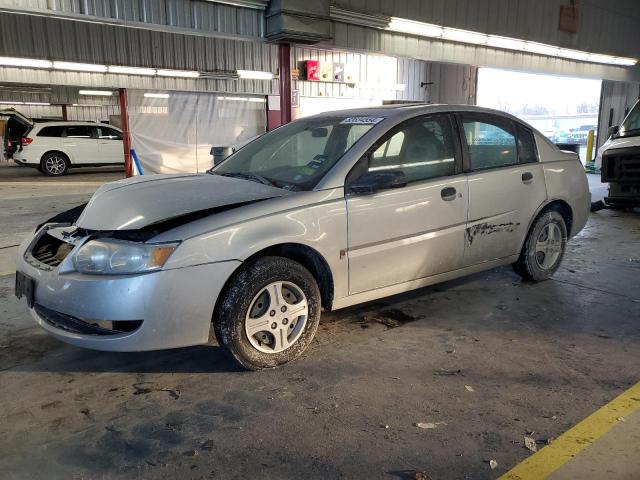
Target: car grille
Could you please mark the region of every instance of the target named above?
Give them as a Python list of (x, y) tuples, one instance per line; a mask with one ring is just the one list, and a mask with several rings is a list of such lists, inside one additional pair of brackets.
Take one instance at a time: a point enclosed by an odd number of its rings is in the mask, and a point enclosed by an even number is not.
[(602, 173), (601, 177), (603, 182), (640, 182), (640, 150), (632, 149), (636, 151), (630, 151), (626, 149), (620, 149), (619, 153), (614, 150), (603, 156), (602, 169)]
[(41, 305), (35, 304), (34, 308), (39, 317), (54, 327), (69, 332), (86, 335), (113, 335), (133, 332), (141, 326), (143, 320), (119, 321), (87, 321), (49, 309)]
[[(30, 254), (32, 258), (36, 260), (40, 265), (29, 262), (35, 266), (40, 268), (42, 265), (50, 267), (56, 267), (64, 260), (74, 247), (74, 245), (65, 242), (45, 233), (38, 240), (31, 250)], [(27, 262), (29, 259), (27, 256)]]

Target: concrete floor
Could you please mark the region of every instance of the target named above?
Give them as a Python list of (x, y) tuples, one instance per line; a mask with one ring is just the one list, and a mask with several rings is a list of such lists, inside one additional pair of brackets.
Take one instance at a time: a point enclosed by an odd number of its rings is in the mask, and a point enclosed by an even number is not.
[[(0, 168), (1, 229), (0, 250), (6, 270), (0, 278), (0, 466), (1, 478), (86, 478), (416, 478), (416, 472), (424, 472), (432, 479), (485, 479), (498, 477), (532, 453), (523, 447), (523, 435), (530, 434), (541, 444), (554, 438), (637, 382), (640, 369), (640, 293), (637, 286), (640, 273), (640, 214), (605, 210), (592, 215), (585, 230), (570, 242), (564, 263), (554, 279), (537, 285), (522, 282), (509, 268), (502, 268), (324, 316), (316, 339), (303, 358), (280, 369), (255, 373), (240, 371), (215, 345), (160, 352), (128, 354), (94, 352), (60, 344), (35, 327), (23, 304), (13, 298), (13, 278), (9, 258), (15, 242), (34, 225), (58, 211), (85, 201), (100, 182), (122, 173), (69, 177), (52, 182), (38, 179), (38, 185), (10, 185), (3, 179), (6, 167)], [(405, 322), (396, 329), (362, 321), (363, 314), (381, 313)], [(432, 423), (435, 428), (417, 428), (415, 423)], [(493, 471), (488, 464), (492, 458), (499, 464)]]

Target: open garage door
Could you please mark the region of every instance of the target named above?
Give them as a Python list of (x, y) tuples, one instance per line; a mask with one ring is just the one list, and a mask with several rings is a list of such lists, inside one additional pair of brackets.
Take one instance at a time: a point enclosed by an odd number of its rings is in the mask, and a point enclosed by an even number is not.
[(146, 93), (139, 91), (130, 91), (129, 104), (129, 116), (132, 145), (141, 163), (144, 173), (162, 173), (203, 172), (213, 166), (212, 147), (224, 146), (229, 147), (238, 147), (266, 131), (266, 98), (261, 96), (253, 96), (183, 92), (159, 93)]

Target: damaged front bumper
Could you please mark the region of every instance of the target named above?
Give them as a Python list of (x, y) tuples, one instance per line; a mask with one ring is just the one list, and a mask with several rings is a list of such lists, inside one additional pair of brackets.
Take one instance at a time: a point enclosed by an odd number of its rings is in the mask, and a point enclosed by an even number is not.
[(113, 351), (140, 351), (173, 348), (201, 344), (208, 342), (213, 311), (217, 297), (228, 278), (241, 263), (235, 260), (163, 270), (143, 274), (121, 275), (88, 275), (79, 273), (72, 268), (73, 250), (83, 244), (83, 239), (78, 240), (62, 258), (33, 257), (31, 249), (48, 230), (46, 226), (19, 247), (17, 271), (33, 280), (34, 284), (31, 313), (36, 322), (51, 335), (67, 343), (91, 349)]

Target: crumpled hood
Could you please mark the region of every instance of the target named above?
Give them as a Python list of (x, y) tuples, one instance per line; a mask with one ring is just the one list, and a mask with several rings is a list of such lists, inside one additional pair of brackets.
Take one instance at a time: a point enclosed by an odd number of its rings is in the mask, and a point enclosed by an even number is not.
[(166, 220), (195, 212), (241, 203), (260, 200), (287, 195), (289, 191), (247, 180), (208, 174), (192, 174), (170, 175), (145, 175), (106, 184), (97, 190), (78, 219), (75, 225), (88, 230), (134, 230)]

